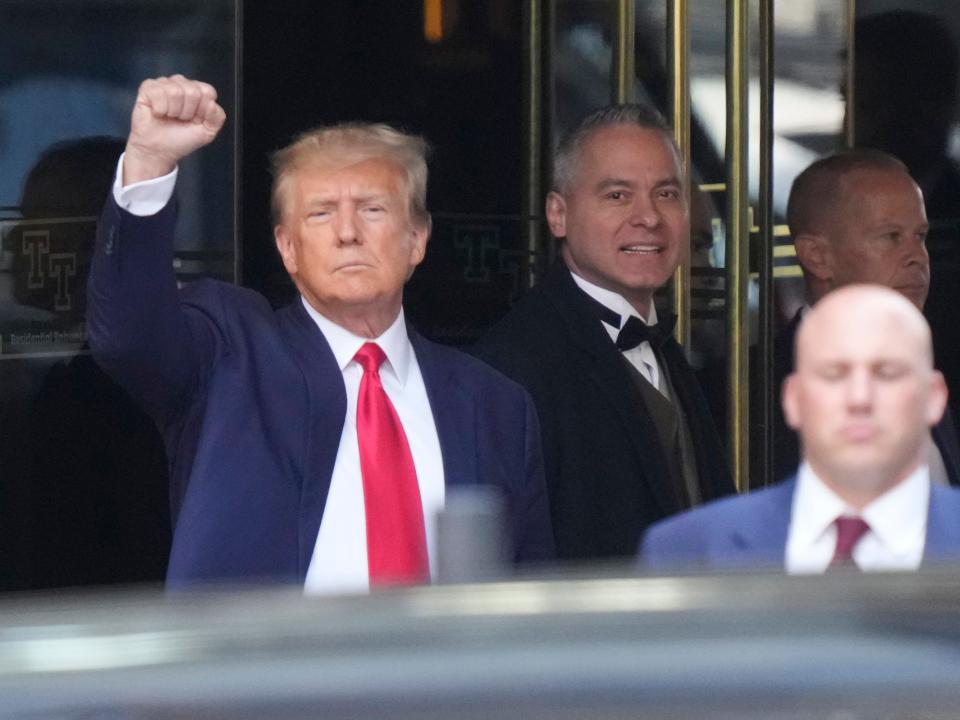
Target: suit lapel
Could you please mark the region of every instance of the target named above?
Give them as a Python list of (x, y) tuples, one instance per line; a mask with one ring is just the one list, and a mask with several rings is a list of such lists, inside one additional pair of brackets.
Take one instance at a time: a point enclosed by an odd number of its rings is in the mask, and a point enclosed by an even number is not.
[(927, 534), (923, 557), (923, 564), (934, 563), (957, 559), (960, 554), (960, 490), (933, 484), (931, 488), (930, 502), (927, 521)]
[[(299, 469), (301, 480), (301, 497), (298, 522), (298, 569), (301, 581), (305, 576), (316, 542), (342, 434), (346, 413), (346, 394), (341, 373), (331, 349), (317, 326), (307, 313), (299, 297), (293, 303), (278, 313), (280, 328), (286, 342), (298, 360), (308, 387), (309, 413), (304, 429), (303, 465)], [(291, 418), (290, 422), (297, 422), (297, 418)]]
[(950, 484), (954, 486), (960, 485), (960, 448), (954, 416), (948, 405), (943, 417), (939, 423), (932, 428), (932, 437), (943, 458)]
[(558, 261), (544, 281), (544, 289), (565, 324), (571, 345), (589, 360), (589, 374), (586, 380), (597, 387), (619, 418), (641, 461), (638, 465), (643, 468), (643, 472), (656, 496), (663, 514), (670, 514), (681, 509), (667, 473), (667, 460), (657, 440), (657, 433), (650, 415), (645, 411), (642, 399), (629, 376), (621, 354), (604, 330), (600, 321), (590, 312), (582, 290), (577, 287), (565, 265)]
[(784, 567), (787, 537), (790, 525), (793, 496), (796, 485), (796, 477), (764, 490), (757, 491), (735, 502), (751, 503), (749, 510), (740, 514), (744, 522), (730, 530), (727, 536), (727, 547), (717, 550), (728, 560), (738, 565), (752, 566)]
[[(304, 430), (303, 466), (298, 468), (302, 483), (298, 528), (298, 568), (300, 579), (304, 579), (312, 557), (329, 490), (346, 414), (346, 395), (341, 373), (331, 348), (298, 299), (278, 313), (280, 328), (285, 340), (302, 368), (309, 392), (309, 415)], [(408, 326), (408, 333), (421, 370), (439, 438), (446, 485), (477, 483), (474, 400), (457, 381), (452, 365), (442, 362), (443, 349), (430, 344)]]
[(443, 362), (442, 356), (446, 350), (427, 341), (408, 325), (408, 334), (420, 367), (434, 419), (441, 450), (445, 485), (460, 484), (474, 484), (478, 482), (476, 447), (476, 414), (474, 398), (456, 378), (453, 364)]

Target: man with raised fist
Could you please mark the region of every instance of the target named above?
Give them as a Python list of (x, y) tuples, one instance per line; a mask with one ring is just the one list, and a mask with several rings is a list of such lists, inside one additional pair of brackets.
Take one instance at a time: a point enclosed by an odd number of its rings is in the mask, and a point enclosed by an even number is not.
[(430, 521), (443, 506), (447, 486), (479, 484), (498, 486), (505, 499), (514, 561), (550, 558), (554, 546), (547, 511), (537, 419), (528, 395), (518, 386), (471, 357), (426, 341), (404, 323), (402, 288), (424, 255), (432, 221), (425, 205), (427, 173), (424, 141), (384, 125), (346, 124), (309, 131), (274, 156), (273, 208), (277, 249), (301, 297), (276, 313), (256, 292), (206, 279), (178, 292), (172, 267), (173, 193), (179, 160), (213, 141), (226, 121), (212, 86), (179, 76), (144, 81), (133, 109), (130, 133), (100, 225), (89, 289), (88, 322), (91, 346), (99, 362), (147, 408), (164, 432), (171, 469), (175, 529), (167, 581), (172, 586), (244, 581), (298, 583), (316, 592), (363, 591), (370, 587), (427, 582), (436, 569), (437, 540)]

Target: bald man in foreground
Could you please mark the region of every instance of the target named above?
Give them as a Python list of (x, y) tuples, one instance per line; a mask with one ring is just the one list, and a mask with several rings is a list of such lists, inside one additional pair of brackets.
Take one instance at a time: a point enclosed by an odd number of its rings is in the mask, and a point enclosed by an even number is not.
[(931, 482), (926, 452), (929, 428), (940, 421), (948, 396), (942, 375), (933, 368), (930, 330), (918, 309), (901, 294), (877, 285), (850, 285), (826, 295), (804, 317), (797, 336), (795, 372), (786, 379), (781, 400), (788, 424), (800, 434), (803, 458), (795, 476), (769, 489), (713, 503), (652, 526), (642, 545), (642, 560), (648, 568), (661, 571), (677, 569), (782, 568), (791, 574), (820, 573), (834, 565), (852, 564), (864, 571), (916, 570), (921, 564), (960, 558), (960, 490)]

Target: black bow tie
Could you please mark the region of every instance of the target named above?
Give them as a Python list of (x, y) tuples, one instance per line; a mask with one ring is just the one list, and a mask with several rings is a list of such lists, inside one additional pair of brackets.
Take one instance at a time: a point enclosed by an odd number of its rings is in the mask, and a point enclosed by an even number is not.
[(637, 317), (632, 315), (628, 317), (625, 323), (621, 327), (621, 316), (590, 296), (584, 293), (599, 319), (614, 328), (619, 328), (619, 333), (616, 340), (616, 345), (619, 350), (624, 351), (635, 348), (644, 342), (649, 342), (654, 349), (659, 350), (672, 335), (676, 320), (676, 315), (669, 315), (660, 323), (653, 325), (648, 325)]
[(672, 337), (672, 333), (676, 320), (676, 316), (670, 315), (662, 322), (652, 325), (647, 325), (637, 317), (631, 315), (620, 329), (616, 342), (617, 347), (621, 352), (635, 348), (644, 342), (649, 342), (655, 350), (661, 349), (666, 342)]

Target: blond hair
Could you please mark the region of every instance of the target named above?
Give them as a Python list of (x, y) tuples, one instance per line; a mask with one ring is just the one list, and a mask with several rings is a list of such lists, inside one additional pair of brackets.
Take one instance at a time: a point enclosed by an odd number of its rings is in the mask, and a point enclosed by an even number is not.
[(405, 173), (411, 221), (419, 225), (430, 225), (430, 216), (426, 208), (427, 164), (428, 144), (423, 138), (402, 132), (385, 124), (367, 123), (343, 123), (337, 125), (317, 128), (303, 133), (288, 145), (272, 155), (273, 183), (271, 197), (271, 206), (274, 224), (279, 224), (283, 217), (289, 179), (298, 170), (313, 164), (354, 163), (376, 158), (386, 160), (397, 165)]

